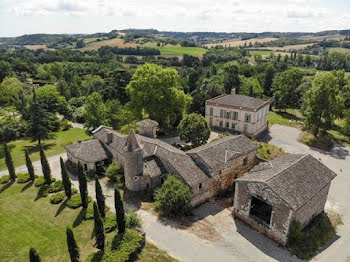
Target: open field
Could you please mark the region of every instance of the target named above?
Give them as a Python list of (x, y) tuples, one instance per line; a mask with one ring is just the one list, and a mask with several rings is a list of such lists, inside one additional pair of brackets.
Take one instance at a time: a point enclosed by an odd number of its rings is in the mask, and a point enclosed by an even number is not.
[(299, 39), (304, 40), (312, 40), (316, 41), (331, 40), (342, 40), (346, 37), (344, 35), (336, 34), (333, 35), (319, 36), (308, 35), (299, 37)]
[(185, 47), (169, 45), (165, 45), (167, 46), (159, 47), (157, 48), (161, 51), (161, 55), (175, 55), (175, 56), (179, 55), (183, 55), (185, 54), (195, 56), (200, 56), (207, 52), (207, 49), (206, 49), (199, 47)]
[(295, 127), (299, 126), (293, 121), (302, 121), (302, 115), (300, 111), (296, 109), (287, 109), (286, 112), (280, 112), (277, 110), (272, 109), (269, 113), (268, 116), (268, 122), (269, 126), (276, 124), (287, 126)]
[(279, 38), (274, 38), (270, 37), (272, 38), (255, 38), (244, 40), (238, 39), (240, 38), (224, 40), (224, 41), (218, 43), (214, 43), (206, 44), (205, 46), (209, 47), (213, 47), (219, 45), (230, 46), (235, 47), (242, 46), (246, 43), (247, 47), (250, 43), (254, 44), (255, 42), (262, 43), (273, 41), (278, 39)]
[(95, 42), (91, 42), (93, 43), (88, 44), (83, 48), (79, 49), (79, 50), (86, 51), (97, 50), (101, 47), (103, 46), (122, 47), (137, 47), (138, 45), (134, 43), (126, 43), (125, 44), (124, 39), (118, 38), (113, 38), (115, 39), (111, 39)]
[(256, 49), (262, 49), (266, 50), (267, 49), (273, 51), (284, 51), (297, 50), (301, 50), (305, 48), (314, 44), (315, 43), (310, 43), (308, 44), (304, 44), (292, 45), (288, 45), (281, 47), (271, 46), (263, 47), (253, 48)]
[(341, 47), (337, 48), (336, 47), (334, 48), (329, 48), (329, 51), (334, 51), (347, 54), (350, 54), (350, 49), (346, 48), (339, 48)]
[[(65, 152), (64, 146), (75, 143), (79, 140), (85, 140), (90, 138), (83, 129), (71, 129), (66, 131), (61, 131), (54, 133), (54, 138), (52, 139), (43, 141), (43, 147), (45, 151), (47, 157), (60, 154)], [(17, 167), (25, 164), (24, 150), (27, 149), (30, 155), (32, 161), (40, 160), (39, 149), (36, 142), (33, 142), (29, 139), (22, 139), (7, 143), (9, 148), (14, 162), (15, 167)], [(3, 146), (1, 144), (0, 149), (0, 170), (4, 170), (7, 168), (5, 164), (5, 158), (3, 150)]]
[(32, 50), (36, 50), (41, 49), (48, 50), (47, 46), (45, 45), (47, 44), (42, 44), (44, 45), (26, 45), (25, 48)]

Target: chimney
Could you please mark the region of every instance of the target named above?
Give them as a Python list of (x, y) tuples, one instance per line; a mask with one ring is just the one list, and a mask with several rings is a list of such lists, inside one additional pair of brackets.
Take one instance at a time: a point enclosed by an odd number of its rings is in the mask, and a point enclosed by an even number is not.
[(82, 143), (81, 142), (81, 140), (78, 140), (78, 144)]
[(236, 94), (236, 89), (234, 88), (231, 89), (231, 94)]
[(111, 133), (107, 133), (107, 143), (108, 145), (112, 143), (113, 141), (113, 134)]

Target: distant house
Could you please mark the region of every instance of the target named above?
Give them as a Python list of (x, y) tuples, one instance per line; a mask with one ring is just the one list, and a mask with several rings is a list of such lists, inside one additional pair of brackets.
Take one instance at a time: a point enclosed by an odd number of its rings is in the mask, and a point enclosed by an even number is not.
[(205, 116), (208, 123), (214, 129), (226, 130), (232, 132), (237, 132), (242, 133), (250, 137), (256, 137), (268, 128), (267, 119), (268, 121), (268, 113), (270, 105), (270, 101), (251, 97), (243, 95), (239, 95), (235, 93), (235, 89), (234, 88), (230, 94), (226, 94), (207, 100), (206, 103)]
[(257, 146), (244, 135), (229, 136), (186, 152), (180, 150), (156, 138), (156, 130), (158, 123), (152, 120), (146, 119), (137, 123), (139, 134), (131, 130), (129, 135), (123, 135), (107, 127), (102, 126), (93, 131), (94, 139), (72, 145), (66, 147), (69, 163), (83, 163), (87, 170), (95, 170), (103, 163), (108, 163), (113, 160), (119, 162), (124, 169), (125, 183), (127, 189), (133, 191), (153, 190), (161, 185), (169, 174), (174, 175), (186, 183), (191, 189), (193, 196), (192, 205), (196, 206), (214, 196), (219, 192), (233, 185), (235, 179), (241, 176), (254, 167)]
[(310, 155), (291, 154), (287, 154), (269, 162), (261, 163), (247, 174), (236, 180), (234, 203), (234, 216), (281, 244), (286, 244), (290, 226), (293, 220), (299, 220), (304, 228), (313, 217), (323, 212), (332, 180), (336, 177), (336, 174), (316, 159)]

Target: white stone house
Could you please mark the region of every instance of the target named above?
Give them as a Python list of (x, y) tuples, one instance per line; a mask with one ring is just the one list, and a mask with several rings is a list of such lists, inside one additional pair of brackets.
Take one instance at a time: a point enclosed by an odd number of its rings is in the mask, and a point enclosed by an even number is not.
[(270, 101), (251, 97), (248, 96), (235, 94), (234, 88), (231, 94), (226, 94), (215, 97), (206, 101), (205, 116), (206, 119), (211, 128), (222, 130), (226, 130), (235, 133), (235, 132), (242, 133), (250, 137), (256, 137), (268, 128), (268, 113), (270, 105)]

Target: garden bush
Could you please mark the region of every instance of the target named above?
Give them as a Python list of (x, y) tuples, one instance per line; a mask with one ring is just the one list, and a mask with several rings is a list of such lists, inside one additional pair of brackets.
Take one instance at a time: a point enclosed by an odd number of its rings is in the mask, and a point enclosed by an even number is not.
[(63, 182), (60, 180), (57, 181), (51, 184), (49, 189), (49, 193), (54, 193), (59, 192), (64, 190)]
[[(39, 176), (35, 181), (34, 186), (36, 187), (40, 187), (45, 184), (45, 180), (43, 176)], [(55, 180), (55, 178), (51, 177), (51, 181), (54, 182)]]
[[(94, 218), (93, 214), (94, 215), (93, 205), (91, 204), (90, 203), (85, 213), (85, 220), (93, 219)], [(111, 209), (107, 206), (105, 206), (105, 212), (107, 212)]]
[[(132, 209), (131, 209), (127, 211), (126, 216), (126, 227), (129, 228), (141, 228), (142, 226), (142, 221), (139, 215)], [(104, 227), (106, 232), (108, 233), (113, 231), (117, 229), (116, 216), (115, 214), (111, 214), (105, 218)]]
[(299, 221), (293, 221), (291, 226), (290, 231), (288, 238), (288, 246), (293, 254), (294, 254), (299, 258), (305, 260), (311, 259), (322, 246), (335, 235), (335, 230), (332, 225), (328, 217), (325, 213), (321, 213), (321, 214), (312, 219), (308, 226), (303, 229)]
[(118, 163), (116, 162), (114, 162), (106, 169), (105, 174), (109, 179), (115, 183), (123, 183), (123, 173), (122, 169)]
[(30, 181), (30, 177), (28, 173), (20, 173), (16, 175), (17, 180), (16, 178), (17, 183), (28, 183), (26, 182)]
[(10, 176), (9, 175), (5, 175), (1, 177), (0, 178), (0, 184), (5, 184), (9, 182), (10, 180)]
[(87, 262), (102, 262), (100, 261), (109, 262), (117, 262), (132, 261), (134, 257), (140, 252), (143, 247), (145, 242), (145, 237), (137, 231), (132, 229), (128, 229), (122, 234), (117, 234), (107, 245), (104, 252), (100, 251), (90, 254), (86, 261)]
[(64, 197), (65, 197), (65, 193), (63, 192), (59, 192), (50, 196), (50, 200), (51, 204), (57, 204), (63, 201)]
[(192, 194), (189, 186), (184, 183), (180, 180), (173, 176), (169, 176), (164, 183), (161, 188), (156, 191), (154, 195), (155, 201), (155, 208), (162, 216), (173, 217), (180, 216), (188, 212), (191, 208)]
[[(72, 196), (67, 202), (67, 206), (70, 208), (74, 209), (79, 208), (82, 204), (81, 198), (80, 195), (74, 195), (76, 196)], [(91, 201), (91, 197), (89, 195), (88, 199), (89, 203)]]

